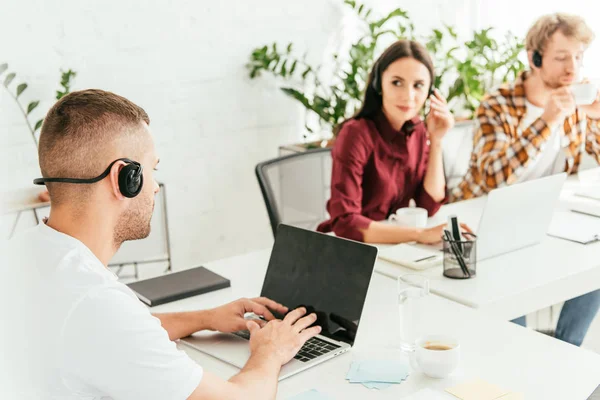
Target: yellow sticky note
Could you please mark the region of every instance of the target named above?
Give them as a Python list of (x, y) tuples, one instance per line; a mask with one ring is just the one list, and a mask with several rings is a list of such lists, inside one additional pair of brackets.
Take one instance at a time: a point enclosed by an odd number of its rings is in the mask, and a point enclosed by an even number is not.
[(524, 400), (525, 398), (524, 394), (523, 393), (511, 392), (513, 393), (509, 393), (497, 399), (498, 400)]
[(474, 380), (460, 384), (451, 388), (446, 389), (447, 392), (462, 400), (495, 400), (505, 395), (509, 394), (509, 390), (504, 390), (497, 386), (478, 378)]

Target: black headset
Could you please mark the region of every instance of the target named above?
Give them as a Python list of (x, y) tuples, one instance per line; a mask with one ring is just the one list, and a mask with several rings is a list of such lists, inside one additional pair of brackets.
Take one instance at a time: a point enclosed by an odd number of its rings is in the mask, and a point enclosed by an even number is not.
[(542, 55), (538, 50), (534, 50), (533, 52), (532, 59), (533, 65), (538, 68), (540, 68), (542, 65)]
[[(381, 82), (379, 62), (377, 60), (373, 67), (373, 74), (372, 87), (380, 97), (382, 93)], [(416, 124), (409, 120), (405, 122), (401, 129), (409, 136), (414, 130)], [(434, 92), (434, 83), (432, 78), (428, 92), (427, 100)], [(425, 113), (427, 114), (430, 112), (428, 111)]]
[(38, 178), (33, 181), (34, 184), (39, 185), (43, 185), (47, 183), (60, 183), (83, 184), (92, 184), (100, 181), (109, 175), (110, 170), (115, 163), (119, 161), (123, 161), (127, 164), (119, 171), (118, 181), (121, 194), (129, 199), (135, 197), (141, 192), (143, 185), (143, 168), (140, 163), (126, 158), (121, 158), (112, 162), (102, 174), (94, 178), (85, 179), (75, 178)]

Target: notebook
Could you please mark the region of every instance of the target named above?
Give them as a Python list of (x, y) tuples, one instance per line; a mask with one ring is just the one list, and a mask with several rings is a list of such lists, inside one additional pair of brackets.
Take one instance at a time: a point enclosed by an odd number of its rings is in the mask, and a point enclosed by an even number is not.
[(595, 200), (600, 200), (600, 186), (594, 186), (590, 187), (583, 187), (579, 189), (574, 193), (576, 197), (577, 196), (587, 198)]
[(201, 266), (194, 268), (158, 277), (128, 284), (129, 288), (134, 291), (138, 298), (147, 305), (151, 307), (220, 289), (230, 287), (230, 280), (223, 277)]
[(438, 250), (422, 248), (415, 245), (407, 244), (404, 243), (385, 248), (379, 251), (378, 255), (381, 259), (413, 269), (421, 270), (441, 265), (443, 260), (443, 253)]
[(548, 235), (582, 244), (588, 244), (600, 240), (600, 218), (572, 211), (558, 210), (554, 215), (550, 226), (548, 230)]

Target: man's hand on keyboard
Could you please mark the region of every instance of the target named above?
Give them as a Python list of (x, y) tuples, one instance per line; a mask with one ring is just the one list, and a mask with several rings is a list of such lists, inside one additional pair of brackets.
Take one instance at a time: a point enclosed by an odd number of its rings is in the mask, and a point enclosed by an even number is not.
[(275, 357), (278, 362), (283, 365), (292, 359), (308, 339), (317, 335), (321, 330), (321, 326), (308, 327), (316, 321), (316, 316), (314, 313), (305, 316), (306, 312), (306, 308), (302, 307), (288, 313), (283, 320), (270, 320), (262, 329), (255, 320), (245, 322), (250, 333), (250, 349), (253, 354), (259, 353), (265, 357)]
[[(270, 309), (281, 314), (285, 314), (288, 310), (288, 308), (274, 301), (264, 297), (259, 298), (249, 299), (244, 298), (207, 311), (206, 313), (208, 320), (206, 325), (212, 330), (228, 333), (237, 331), (247, 329), (246, 321), (244, 318), (245, 313), (253, 313), (264, 318), (268, 321), (275, 319)], [(257, 324), (264, 325), (265, 321), (257, 320)]]

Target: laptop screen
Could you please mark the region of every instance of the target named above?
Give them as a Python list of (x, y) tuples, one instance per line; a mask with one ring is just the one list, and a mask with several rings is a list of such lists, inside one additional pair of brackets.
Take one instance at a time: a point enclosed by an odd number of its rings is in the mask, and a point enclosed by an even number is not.
[(322, 327), (321, 335), (353, 345), (377, 254), (377, 248), (368, 245), (285, 225), (279, 225), (268, 268), (263, 285), (261, 295), (272, 299), (286, 306), (291, 310), (303, 305), (309, 312), (315, 312), (318, 318), (316, 323)]

